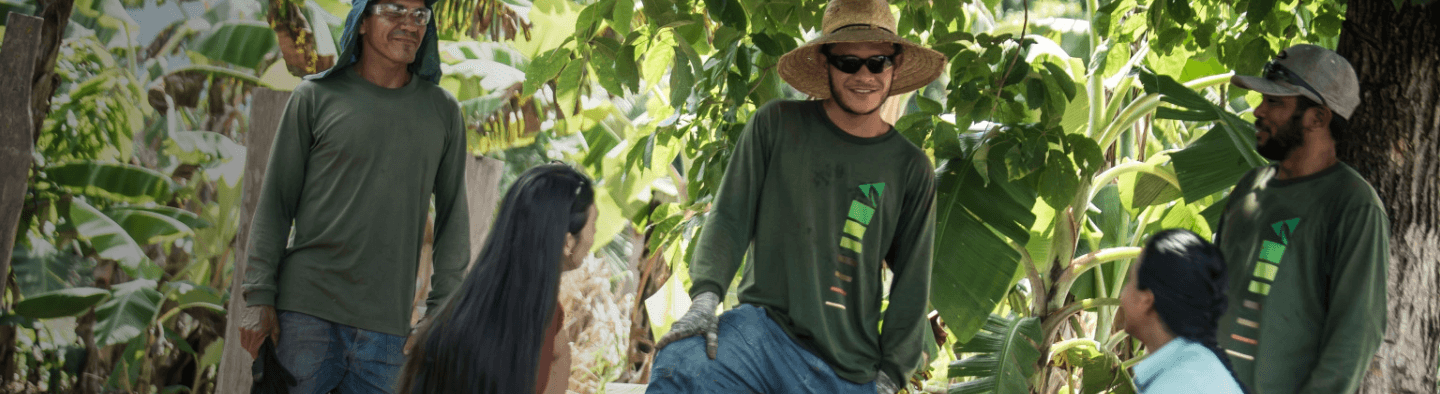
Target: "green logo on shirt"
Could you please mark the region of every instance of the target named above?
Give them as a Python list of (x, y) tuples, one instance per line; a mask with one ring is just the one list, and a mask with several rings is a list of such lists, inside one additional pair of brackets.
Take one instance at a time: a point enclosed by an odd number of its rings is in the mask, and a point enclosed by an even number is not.
[[(1267, 297), (1276, 278), (1288, 244), (1288, 240), (1298, 226), (1301, 218), (1294, 218), (1273, 223), (1271, 227), (1281, 241), (1279, 243), (1269, 240), (1263, 240), (1258, 258), (1254, 265), (1253, 277), (1249, 284), (1248, 289), (1251, 294), (1242, 303), (1243, 307), (1256, 311), (1261, 310), (1263, 297)], [(1231, 338), (1239, 343), (1247, 344), (1251, 346), (1258, 346), (1258, 339), (1243, 335), (1238, 332), (1231, 334)], [(1260, 322), (1242, 317), (1237, 317), (1236, 324), (1256, 330), (1260, 329)], [(1254, 361), (1254, 356), (1232, 349), (1226, 349), (1227, 354), (1249, 361)]]
[[(863, 240), (868, 226), (871, 222), (878, 207), (885, 188), (885, 183), (875, 183), (859, 185), (863, 197), (852, 201), (840, 241), (841, 248), (853, 252), (853, 258), (842, 253), (836, 258), (845, 266), (849, 266), (851, 271), (857, 269), (857, 261), (863, 257)], [(853, 272), (848, 274), (837, 269), (836, 276), (842, 283), (838, 286), (832, 286), (830, 291), (843, 297), (847, 294), (843, 286), (851, 281), (853, 277)], [(845, 309), (844, 304), (826, 301), (826, 305), (840, 309)]]
[(1268, 296), (1271, 284), (1278, 273), (1279, 267), (1287, 246), (1289, 236), (1293, 234), (1301, 218), (1294, 218), (1274, 223), (1270, 225), (1282, 242), (1278, 243), (1268, 240), (1264, 240), (1261, 249), (1258, 260), (1255, 265), (1254, 277), (1249, 285), (1249, 291), (1264, 296)]

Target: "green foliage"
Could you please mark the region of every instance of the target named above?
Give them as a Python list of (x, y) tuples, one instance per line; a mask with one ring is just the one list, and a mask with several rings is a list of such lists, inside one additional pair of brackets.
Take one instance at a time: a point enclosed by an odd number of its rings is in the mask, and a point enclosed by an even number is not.
[(220, 24), (194, 47), (194, 51), (211, 59), (251, 69), (259, 69), (266, 55), (278, 50), (275, 35), (268, 24), (257, 21), (227, 21)]
[(102, 347), (114, 344), (126, 343), (142, 335), (156, 319), (163, 296), (156, 290), (157, 284), (151, 280), (136, 280), (114, 285), (111, 298), (98, 306), (95, 312), (98, 322), (96, 328), (96, 345)]
[(72, 192), (96, 198), (138, 204), (165, 201), (171, 196), (173, 185), (168, 177), (156, 171), (139, 166), (91, 161), (83, 161), (48, 167), (44, 171), (47, 180)]
[(1030, 392), (1029, 382), (1037, 371), (1036, 365), (1041, 359), (1042, 336), (1039, 319), (1031, 317), (1019, 317), (1007, 318), (995, 315), (990, 315), (982, 330), (972, 339), (955, 347), (955, 354), (971, 353), (975, 354), (949, 364), (949, 378), (972, 377), (977, 379), (950, 385), (947, 391), (952, 394), (973, 394), (980, 393), (1017, 394)]
[(110, 292), (102, 289), (87, 287), (78, 287), (54, 291), (30, 297), (15, 305), (15, 313), (19, 315), (34, 319), (46, 319), (73, 316), (86, 312), (92, 307), (104, 301), (110, 296)]

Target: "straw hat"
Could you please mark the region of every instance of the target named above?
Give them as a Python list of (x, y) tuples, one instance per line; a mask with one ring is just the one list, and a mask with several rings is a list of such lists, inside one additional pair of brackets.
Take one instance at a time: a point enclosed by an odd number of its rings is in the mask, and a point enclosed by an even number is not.
[(782, 56), (778, 64), (778, 71), (781, 77), (794, 88), (815, 98), (826, 99), (831, 96), (825, 55), (819, 51), (823, 44), (877, 42), (898, 44), (904, 47), (897, 60), (890, 95), (910, 92), (930, 83), (945, 69), (946, 58), (937, 51), (917, 45), (895, 34), (897, 23), (886, 1), (864, 0), (833, 0), (828, 3), (822, 22), (822, 36), (799, 47)]

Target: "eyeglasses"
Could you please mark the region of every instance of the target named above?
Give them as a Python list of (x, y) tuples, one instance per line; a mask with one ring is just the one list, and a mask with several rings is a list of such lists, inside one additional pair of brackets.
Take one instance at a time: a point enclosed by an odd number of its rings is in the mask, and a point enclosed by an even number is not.
[(1263, 72), (1263, 77), (1269, 80), (1276, 81), (1281, 81), (1307, 89), (1320, 99), (1322, 106), (1328, 107), (1328, 104), (1323, 96), (1314, 88), (1293, 72), (1276, 61), (1272, 60), (1264, 65)]
[(862, 66), (866, 67), (873, 74), (877, 74), (894, 65), (895, 59), (893, 55), (878, 55), (867, 58), (861, 58), (856, 56), (850, 55), (837, 56), (833, 55), (827, 55), (827, 62), (838, 70), (848, 74), (853, 74), (859, 71)]
[(379, 3), (370, 6), (371, 12), (382, 16), (393, 21), (407, 21), (419, 26), (427, 26), (432, 14), (432, 10), (422, 7), (411, 9), (399, 4), (393, 3)]

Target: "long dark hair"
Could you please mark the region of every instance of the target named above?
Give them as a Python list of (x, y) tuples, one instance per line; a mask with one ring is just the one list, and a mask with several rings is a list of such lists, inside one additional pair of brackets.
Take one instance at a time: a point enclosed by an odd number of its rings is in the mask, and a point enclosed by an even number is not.
[(462, 284), (422, 332), (404, 367), (398, 388), (404, 393), (533, 393), (546, 329), (555, 313), (566, 233), (578, 236), (587, 223), (594, 198), (592, 183), (586, 176), (564, 164), (547, 164), (530, 169), (520, 176), (506, 194), (482, 251)]
[(1147, 242), (1140, 256), (1141, 265), (1138, 269), (1137, 289), (1150, 290), (1154, 296), (1154, 307), (1161, 319), (1174, 335), (1192, 340), (1205, 346), (1215, 354), (1245, 392), (1249, 393), (1236, 375), (1228, 357), (1217, 343), (1218, 324), (1227, 307), (1228, 278), (1226, 274), (1226, 264), (1218, 247), (1191, 231), (1182, 229), (1167, 229), (1153, 235)]

